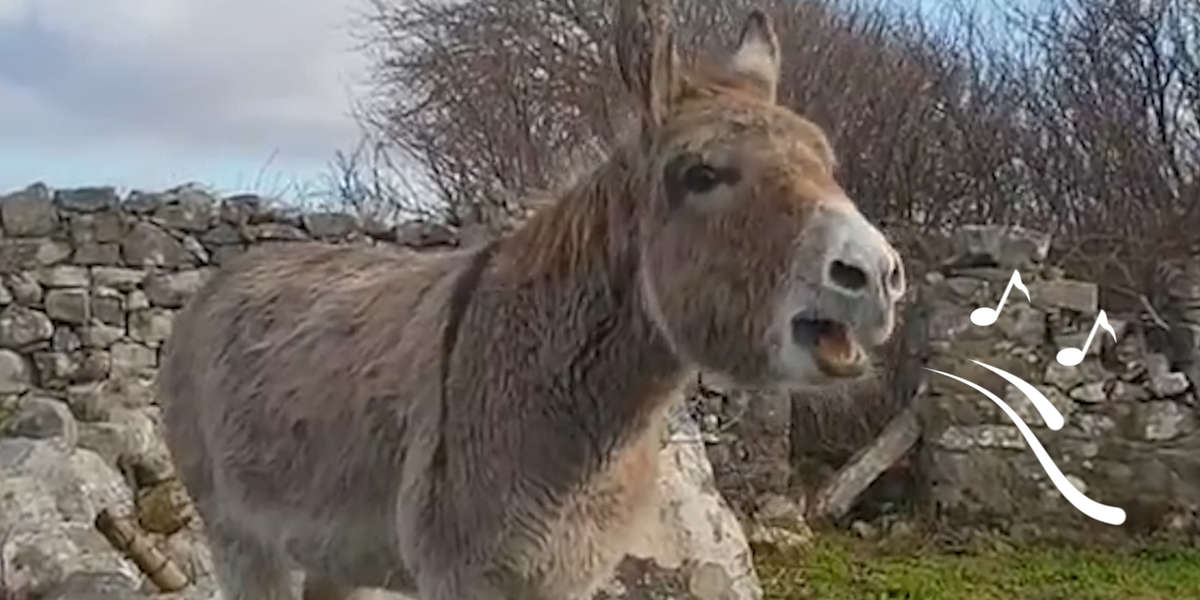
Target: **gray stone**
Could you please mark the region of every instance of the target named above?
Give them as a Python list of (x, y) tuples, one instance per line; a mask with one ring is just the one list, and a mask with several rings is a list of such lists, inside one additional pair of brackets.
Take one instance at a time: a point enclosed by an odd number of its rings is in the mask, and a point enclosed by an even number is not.
[(210, 257), (208, 251), (195, 237), (188, 235), (181, 240), (185, 248), (196, 260), (200, 264), (205, 265), (210, 263)]
[(83, 324), (89, 321), (89, 301), (87, 289), (51, 289), (46, 295), (45, 302), (47, 315), (54, 321), (76, 324)]
[(945, 429), (933, 443), (938, 446), (951, 450), (959, 451), (976, 448), (1025, 449), (1025, 442), (1018, 429), (1011, 425), (985, 425), (963, 426), (953, 425)]
[(80, 288), (89, 287), (89, 269), (80, 266), (62, 265), (43, 269), (37, 271), (37, 280), (43, 286), (50, 288)]
[(1163, 353), (1151, 353), (1146, 355), (1143, 361), (1148, 375), (1150, 388), (1154, 395), (1161, 398), (1166, 398), (1180, 394), (1187, 390), (1190, 385), (1186, 374), (1172, 371), (1169, 358)]
[(110, 372), (111, 358), (107, 352), (95, 350), (70, 353), (48, 352), (35, 352), (33, 358), (39, 377), (39, 384), (46, 389), (62, 389), (72, 384), (103, 380)]
[(210, 268), (184, 271), (176, 273), (162, 273), (150, 275), (144, 283), (144, 290), (152, 305), (165, 308), (180, 308), (205, 283), (212, 273)]
[(67, 388), (67, 403), (78, 420), (88, 422), (111, 420), (115, 410), (141, 410), (150, 407), (155, 400), (153, 380), (145, 378), (129, 377), (114, 377), (98, 382), (77, 385)]
[(249, 194), (241, 194), (226, 198), (221, 202), (220, 215), (222, 220), (237, 225), (243, 225), (255, 221), (257, 217), (265, 212), (265, 202), (261, 197)]
[(145, 411), (121, 408), (114, 408), (109, 412), (108, 421), (79, 423), (79, 446), (95, 452), (110, 464), (117, 466), (131, 466), (146, 455), (155, 452), (163, 443), (159, 429)]
[(1047, 254), (1050, 243), (1050, 236), (1044, 233), (1018, 227), (1010, 227), (987, 225), (964, 225), (956, 229), (952, 242), (955, 253), (970, 262), (983, 262), (1010, 268), (1019, 268), (1043, 261)]
[(215, 247), (212, 252), (210, 258), (213, 265), (223, 265), (246, 252), (246, 248), (241, 245), (228, 245)]
[(297, 241), (301, 241), (309, 239), (305, 232), (299, 228), (294, 226), (281, 223), (262, 223), (251, 227), (250, 230), (255, 240)]
[(363, 221), (362, 226), (363, 232), (368, 236), (379, 241), (396, 242), (396, 227), (376, 218), (368, 217)]
[(93, 289), (91, 300), (91, 306), (92, 316), (105, 324), (122, 329), (125, 327), (125, 296), (116, 290), (98, 287)]
[(855, 520), (851, 525), (850, 529), (854, 534), (860, 538), (869, 540), (877, 538), (879, 535), (879, 530), (874, 526), (862, 520)]
[(1026, 345), (1037, 347), (1045, 341), (1046, 333), (1046, 316), (1044, 312), (1024, 304), (1014, 304), (1006, 307), (995, 325), (1007, 339), (1014, 340)]
[(141, 222), (134, 225), (122, 242), (122, 255), (127, 265), (139, 267), (178, 267), (192, 264), (193, 258), (182, 243), (160, 228), (148, 223)]
[(72, 261), (77, 264), (91, 266), (106, 265), (110, 266), (120, 264), (121, 260), (120, 245), (113, 243), (85, 242), (76, 247)]
[(49, 341), (53, 335), (54, 328), (49, 318), (42, 312), (15, 305), (10, 305), (0, 312), (0, 348), (19, 349), (36, 342)]
[(113, 344), (110, 351), (112, 360), (112, 371), (115, 375), (126, 376), (138, 376), (152, 372), (157, 365), (157, 355), (154, 350), (141, 344), (124, 342)]
[(312, 213), (306, 213), (303, 217), (304, 226), (313, 237), (322, 238), (343, 238), (359, 229), (359, 220), (352, 215), (346, 213), (328, 212), (316, 212)]
[(129, 313), (129, 321), (128, 325), (130, 337), (135, 341), (141, 342), (151, 347), (157, 347), (169, 338), (172, 328), (173, 312), (165, 309), (157, 308), (135, 311)]
[(82, 349), (83, 346), (82, 341), (77, 333), (69, 327), (60, 326), (55, 328), (55, 331), (51, 341), (51, 348), (56, 352), (73, 352)]
[(132, 495), (120, 474), (93, 452), (82, 449), (67, 452), (57, 440), (0, 439), (0, 511), (0, 530), (7, 534), (0, 537), (0, 554), (8, 559), (8, 575), (23, 580), (32, 593), (39, 595), (63, 581), (71, 571), (99, 571), (123, 573), (135, 581), (140, 576), (137, 568), (112, 547), (95, 529), (91, 521), (102, 508), (111, 508), (121, 514), (130, 514), (133, 508)]
[(149, 299), (143, 290), (135, 290), (128, 293), (126, 297), (126, 308), (130, 311), (140, 310), (150, 308), (151, 305)]
[(705, 453), (704, 445), (693, 436), (690, 441), (677, 440), (665, 444), (659, 455), (660, 472), (658, 492), (660, 498), (658, 519), (647, 522), (630, 551), (621, 562), (614, 577), (603, 586), (596, 598), (629, 599), (660, 597), (747, 600), (762, 598), (762, 589), (753, 567), (749, 545), (739, 521), (715, 487), (713, 472)]
[(457, 245), (459, 236), (450, 228), (434, 223), (423, 221), (410, 221), (397, 226), (395, 230), (396, 242), (401, 245), (417, 248), (446, 245)]
[[(1091, 316), (1098, 314), (1098, 286), (1093, 283), (1063, 279), (1057, 280), (1032, 282), (1028, 285), (1034, 306), (1042, 306), (1067, 309)], [(1098, 331), (1098, 335), (1108, 335), (1103, 331)], [(1084, 332), (1085, 338), (1088, 332)], [(1088, 328), (1092, 327), (1089, 322)]]
[(221, 224), (201, 235), (200, 240), (203, 244), (217, 246), (239, 244), (246, 240), (240, 230), (228, 224)]
[(0, 283), (0, 306), (5, 306), (9, 304), (13, 303), (14, 299), (13, 295), (9, 289), (2, 283)]
[(11, 350), (0, 350), (0, 394), (19, 394), (24, 392), (31, 386), (32, 378), (28, 361), (21, 355)]
[(93, 213), (114, 208), (120, 203), (113, 187), (86, 187), (69, 190), (59, 190), (56, 194), (56, 202), (59, 207), (65, 210), (88, 213)]
[(162, 194), (135, 190), (130, 194), (122, 204), (122, 208), (128, 213), (136, 215), (144, 215), (152, 213), (165, 202)]
[(141, 284), (146, 277), (146, 272), (141, 270), (115, 267), (98, 266), (91, 269), (91, 275), (94, 285), (113, 288), (125, 292), (131, 291)]
[(125, 228), (125, 219), (117, 212), (106, 211), (98, 214), (81, 214), (73, 215), (70, 220), (70, 231), (72, 241), (76, 244), (118, 242), (124, 234)]
[(1069, 391), (1078, 385), (1086, 381), (1106, 380), (1108, 376), (1104, 369), (1095, 359), (1086, 358), (1081, 364), (1073, 367), (1063, 366), (1055, 360), (1051, 360), (1047, 364), (1043, 380), (1047, 383), (1054, 386), (1063, 391)]
[(78, 440), (77, 423), (67, 406), (58, 400), (42, 397), (31, 397), (22, 401), (16, 413), (4, 422), (3, 432), (8, 436), (25, 438), (55, 440), (65, 449), (73, 448)]
[(70, 574), (61, 582), (49, 589), (43, 596), (43, 600), (145, 600), (146, 596), (138, 591), (136, 581), (123, 572), (86, 572), (78, 571)]
[(0, 239), (0, 272), (7, 273), (16, 273), (26, 270), (36, 268), (43, 265), (40, 259), (41, 255), (44, 251), (42, 247), (43, 240), (33, 239)]
[(11, 291), (14, 301), (18, 304), (29, 307), (41, 306), (43, 296), (43, 290), (33, 274), (28, 272), (4, 275), (4, 284)]
[(1079, 432), (1082, 437), (1090, 439), (1102, 439), (1113, 431), (1117, 426), (1116, 422), (1107, 415), (1102, 414), (1082, 413), (1077, 412), (1067, 424), (1067, 426)]
[(1186, 375), (1180, 372), (1167, 372), (1157, 369), (1150, 369), (1148, 364), (1149, 386), (1154, 395), (1159, 398), (1169, 398), (1186, 392), (1190, 388), (1190, 383)]
[(943, 285), (961, 299), (967, 300), (977, 298), (987, 287), (986, 282), (977, 279), (964, 277), (952, 277), (943, 280)]
[(1134, 416), (1138, 433), (1142, 439), (1149, 441), (1164, 441), (1173, 439), (1191, 431), (1195, 428), (1195, 417), (1192, 411), (1176, 402), (1170, 401), (1151, 401), (1136, 405)]
[(1150, 399), (1150, 393), (1145, 387), (1119, 380), (1113, 383), (1108, 395), (1115, 401), (1124, 402), (1131, 402), (1144, 401)]
[(1070, 393), (1070, 397), (1079, 402), (1089, 404), (1094, 404), (1104, 402), (1107, 398), (1107, 394), (1105, 390), (1105, 383), (1102, 381), (1085, 384), (1074, 389)]
[(168, 228), (193, 232), (202, 232), (207, 230), (215, 221), (217, 214), (216, 200), (212, 197), (200, 190), (183, 188), (175, 191), (168, 196), (168, 203), (158, 207), (154, 214), (155, 218)]
[(30, 237), (50, 235), (58, 227), (58, 217), (48, 188), (41, 184), (34, 184), (23, 190), (0, 197), (0, 217), (3, 221), (4, 230), (7, 235), (17, 237)]
[(71, 247), (68, 243), (57, 240), (43, 240), (38, 244), (35, 256), (35, 260), (39, 266), (48, 266), (60, 263), (71, 257), (73, 251)]
[(124, 337), (124, 330), (120, 328), (106, 324), (95, 318), (93, 318), (91, 322), (80, 327), (78, 331), (82, 346), (86, 348), (97, 349), (106, 349)]

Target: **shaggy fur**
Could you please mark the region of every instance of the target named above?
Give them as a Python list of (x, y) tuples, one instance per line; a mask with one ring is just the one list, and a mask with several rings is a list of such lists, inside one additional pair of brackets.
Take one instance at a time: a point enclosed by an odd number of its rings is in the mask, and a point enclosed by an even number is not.
[[(164, 354), (160, 378), (168, 447), (204, 521), (226, 600), (289, 599), (288, 573), (305, 572), (305, 599), (340, 599), (361, 586), (416, 592), (425, 600), (587, 598), (654, 514), (658, 434), (669, 399), (684, 377), (701, 366), (748, 385), (817, 385), (839, 374), (816, 366), (811, 350), (791, 341), (790, 317), (813, 310), (844, 323), (863, 341), (877, 344), (889, 335), (903, 276), (895, 251), (860, 216), (833, 179), (833, 154), (820, 129), (773, 102), (779, 65), (774, 34), (764, 14), (754, 12), (729, 63), (686, 72), (679, 67), (662, 18), (649, 0), (622, 2), (620, 65), (643, 116), (643, 128), (604, 163), (515, 233), (483, 248), (424, 255), (400, 249), (302, 244), (250, 252), (217, 273), (181, 310)], [(864, 279), (840, 286), (827, 275), (834, 259), (859, 266)], [(696, 182), (699, 164), (710, 164), (711, 185)]]

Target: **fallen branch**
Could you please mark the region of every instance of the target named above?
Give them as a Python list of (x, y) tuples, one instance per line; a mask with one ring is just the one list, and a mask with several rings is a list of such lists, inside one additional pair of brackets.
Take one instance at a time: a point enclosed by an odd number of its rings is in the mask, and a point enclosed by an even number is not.
[(808, 517), (811, 522), (838, 520), (850, 511), (858, 497), (885, 471), (905, 454), (920, 437), (921, 429), (914, 407), (909, 406), (890, 421), (878, 437), (868, 446), (861, 450), (815, 494)]
[(135, 563), (139, 568), (161, 591), (168, 592), (179, 591), (190, 583), (189, 578), (173, 561), (154, 546), (149, 536), (138, 529), (132, 519), (116, 517), (110, 508), (105, 508), (96, 517), (94, 523), (97, 530), (104, 535), (111, 545)]

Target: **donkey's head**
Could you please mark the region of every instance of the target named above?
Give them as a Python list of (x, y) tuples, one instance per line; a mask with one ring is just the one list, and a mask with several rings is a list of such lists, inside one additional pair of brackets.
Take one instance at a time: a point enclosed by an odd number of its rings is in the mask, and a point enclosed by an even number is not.
[(736, 49), (719, 63), (684, 69), (677, 58), (666, 10), (653, 0), (621, 0), (618, 10), (617, 56), (621, 74), (642, 115), (642, 161), (638, 242), (646, 310), (680, 357), (746, 384), (817, 384), (862, 373), (868, 361), (863, 347), (883, 343), (893, 332), (895, 305), (907, 285), (901, 259), (882, 234), (863, 217), (834, 178), (835, 158), (822, 129), (775, 102), (780, 68), (779, 45), (768, 16), (752, 11), (742, 29)]

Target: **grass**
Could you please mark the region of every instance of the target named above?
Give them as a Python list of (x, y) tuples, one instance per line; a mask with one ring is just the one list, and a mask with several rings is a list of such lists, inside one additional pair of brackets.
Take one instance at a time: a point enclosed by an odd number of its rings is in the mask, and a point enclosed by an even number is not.
[(1003, 543), (967, 552), (956, 552), (911, 540), (870, 542), (838, 533), (822, 534), (805, 552), (782, 553), (769, 551), (755, 552), (766, 600), (794, 599), (799, 600), (1128, 600), (1200, 599), (1200, 549), (1151, 548), (1139, 550), (1122, 550), (1095, 548), (1031, 547), (1016, 548)]

